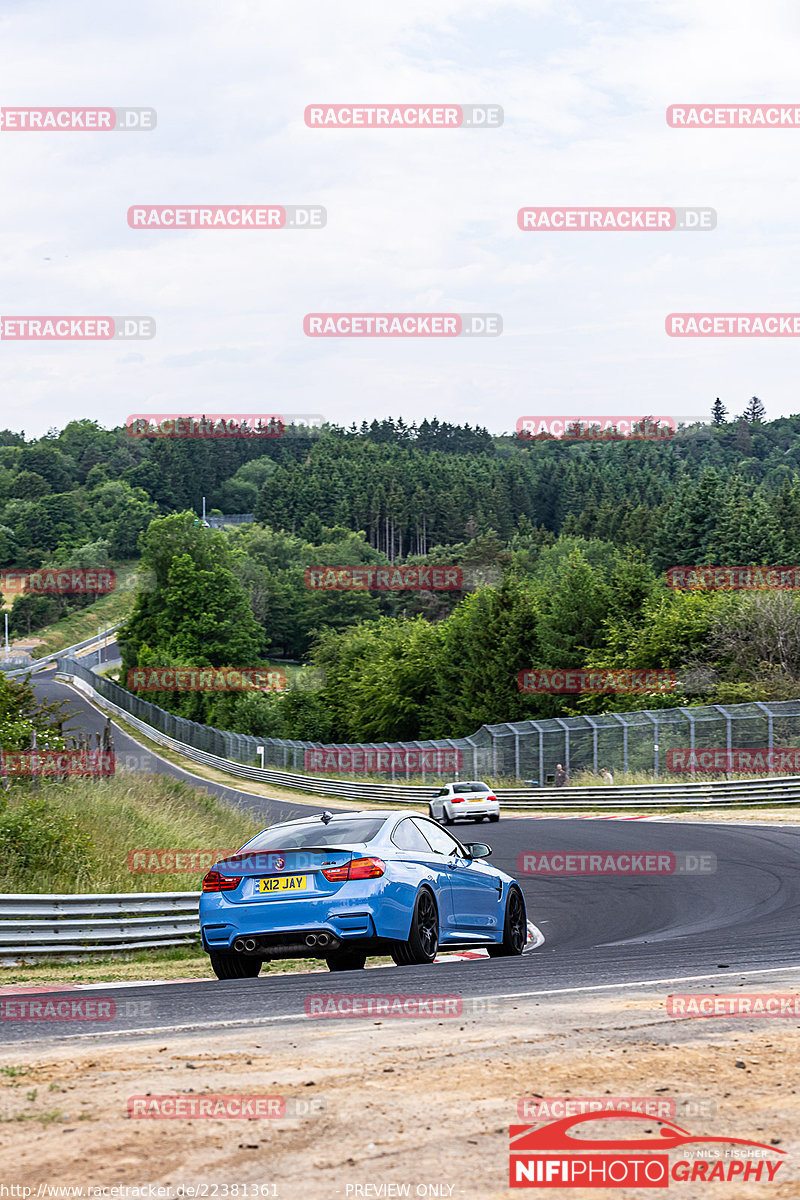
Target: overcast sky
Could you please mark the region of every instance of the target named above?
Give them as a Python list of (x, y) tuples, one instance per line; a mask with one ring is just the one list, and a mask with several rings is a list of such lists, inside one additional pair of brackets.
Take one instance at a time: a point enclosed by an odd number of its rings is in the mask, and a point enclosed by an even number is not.
[[(154, 133), (0, 133), (1, 314), (148, 314), (158, 324), (155, 340), (130, 344), (0, 342), (1, 425), (37, 434), (83, 416), (111, 426), (135, 412), (304, 412), (341, 424), (388, 415), (478, 423), (497, 433), (512, 429), (521, 414), (670, 415), (680, 421), (704, 419), (717, 394), (735, 415), (755, 392), (774, 416), (800, 411), (795, 395), (798, 339), (673, 339), (663, 324), (669, 311), (798, 311), (799, 130), (676, 130), (666, 125), (665, 108), (674, 102), (800, 102), (800, 9), (790, 0), (667, 0), (663, 3), (435, 0), (291, 0), (140, 0), (135, 4), (0, 0), (0, 73), (2, 106), (153, 105), (159, 114)], [(718, 213), (718, 229), (701, 233), (521, 233), (515, 216), (522, 205), (711, 205)], [(303, 124), (306, 104), (380, 102), (500, 103), (506, 123), (494, 130), (315, 130)], [(302, 332), (306, 312), (500, 312), (505, 332), (493, 339), (311, 339)], [(130, 204), (324, 204), (329, 220), (322, 231), (132, 230), (125, 219)]]

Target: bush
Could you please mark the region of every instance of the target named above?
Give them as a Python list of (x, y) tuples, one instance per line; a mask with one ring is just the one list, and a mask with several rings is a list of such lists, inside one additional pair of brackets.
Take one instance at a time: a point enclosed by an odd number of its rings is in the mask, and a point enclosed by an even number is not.
[(30, 796), (10, 809), (3, 800), (0, 812), (0, 878), (24, 875), (31, 877), (42, 876), (62, 878), (74, 884), (80, 876), (89, 873), (91, 868), (92, 844), (90, 836), (80, 830), (77, 815), (54, 808), (41, 796)]

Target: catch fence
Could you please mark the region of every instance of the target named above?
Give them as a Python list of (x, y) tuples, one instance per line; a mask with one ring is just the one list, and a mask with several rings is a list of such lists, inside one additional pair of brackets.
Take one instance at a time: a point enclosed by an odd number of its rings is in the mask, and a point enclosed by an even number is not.
[[(174, 740), (209, 754), (248, 765), (309, 774), (319, 762), (336, 761), (337, 767), (323, 772), (344, 777), (365, 773), (352, 767), (357, 761), (382, 761), (386, 769), (371, 770), (369, 774), (395, 782), (407, 781), (413, 776), (434, 783), (444, 778), (485, 778), (522, 781), (531, 788), (552, 785), (559, 763), (573, 776), (583, 772), (644, 773), (656, 779), (675, 770), (673, 751), (695, 751), (695, 758), (684, 755), (686, 780), (709, 771), (697, 767), (696, 760), (703, 750), (732, 751), (739, 749), (795, 751), (796, 767), (788, 763), (777, 774), (800, 774), (800, 701), (760, 702), (732, 705), (714, 705), (487, 724), (468, 737), (392, 742), (325, 745), (311, 741), (260, 737), (221, 730), (175, 715), (92, 671), (98, 652), (78, 660), (70, 656), (58, 657), (58, 671), (85, 681), (108, 701)], [(424, 751), (439, 751), (438, 761), (452, 764), (442, 771), (426, 763)]]

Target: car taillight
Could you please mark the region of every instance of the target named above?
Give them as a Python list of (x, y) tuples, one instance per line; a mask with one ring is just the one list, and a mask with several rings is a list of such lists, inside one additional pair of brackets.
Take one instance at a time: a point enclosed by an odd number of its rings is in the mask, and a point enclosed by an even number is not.
[(361, 879), (376, 878), (381, 876), (385, 873), (386, 865), (384, 861), (375, 857), (353, 859), (343, 865), (334, 867), (322, 868), (322, 874), (327, 880), (333, 882), (338, 882)]
[(487, 801), (493, 802), (497, 802), (497, 797), (491, 794), (486, 797)]
[(465, 802), (465, 797), (461, 796), (455, 796), (451, 798), (451, 803), (455, 804)]
[(227, 891), (235, 889), (241, 881), (242, 877), (226, 876), (215, 870), (211, 870), (204, 877), (202, 883), (202, 892), (216, 892)]

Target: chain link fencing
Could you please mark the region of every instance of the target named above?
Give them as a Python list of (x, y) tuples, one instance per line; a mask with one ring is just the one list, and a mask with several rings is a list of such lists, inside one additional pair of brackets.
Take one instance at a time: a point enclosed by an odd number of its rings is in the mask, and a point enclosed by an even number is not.
[[(173, 739), (208, 753), (248, 765), (304, 772), (321, 759), (312, 752), (334, 755), (337, 766), (326, 773), (342, 776), (365, 774), (363, 762), (376, 762), (381, 751), (387, 768), (371, 770), (369, 774), (395, 783), (421, 777), (423, 783), (444, 778), (485, 778), (523, 781), (529, 786), (551, 786), (559, 763), (572, 775), (609, 769), (612, 775), (630, 773), (671, 774), (669, 751), (731, 751), (739, 749), (795, 751), (800, 765), (800, 701), (701, 706), (501, 723), (483, 726), (469, 737), (400, 742), (323, 744), (309, 741), (252, 736), (214, 728), (177, 716), (91, 671), (99, 656), (97, 652), (78, 660), (68, 655), (58, 657), (58, 670), (82, 679), (112, 703)], [(425, 751), (445, 752), (436, 761), (452, 763), (446, 770), (426, 764)], [(687, 781), (708, 769), (691, 766), (682, 770)], [(346, 769), (349, 762), (361, 759), (359, 771)], [(796, 767), (787, 766), (781, 774), (800, 773)]]

